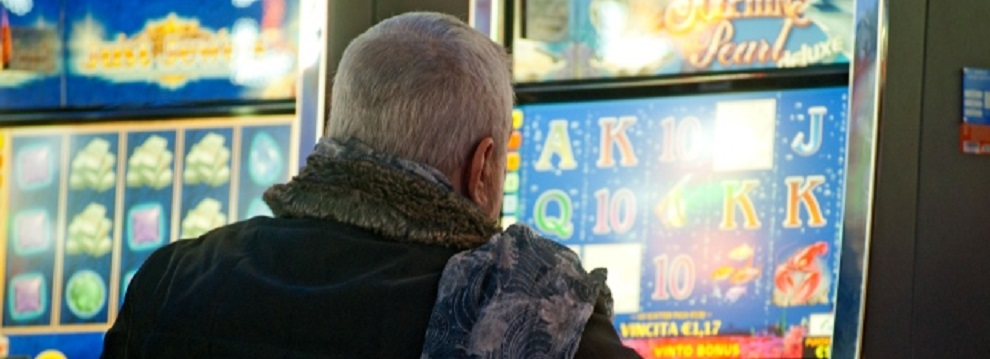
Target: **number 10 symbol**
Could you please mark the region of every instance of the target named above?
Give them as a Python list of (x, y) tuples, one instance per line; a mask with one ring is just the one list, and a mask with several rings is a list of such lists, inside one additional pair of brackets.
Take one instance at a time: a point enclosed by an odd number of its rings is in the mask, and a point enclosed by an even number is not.
[(667, 255), (660, 255), (654, 259), (655, 269), (655, 288), (651, 299), (662, 301), (671, 299), (678, 300), (683, 300), (688, 298), (692, 294), (695, 284), (695, 266), (692, 259), (688, 256), (683, 254), (676, 257), (669, 264)]
[(674, 117), (669, 117), (662, 120), (661, 124), (663, 131), (663, 145), (662, 152), (659, 158), (661, 162), (690, 161), (695, 159), (700, 155), (702, 128), (700, 121), (694, 117), (688, 117), (683, 119), (678, 123)]
[(603, 189), (595, 192), (597, 203), (596, 223), (593, 229), (594, 234), (608, 234), (613, 232), (617, 234), (623, 234), (629, 231), (634, 225), (637, 213), (637, 203), (634, 195), (632, 191), (628, 189), (621, 189), (615, 192), (614, 196), (609, 198), (610, 193), (608, 189)]

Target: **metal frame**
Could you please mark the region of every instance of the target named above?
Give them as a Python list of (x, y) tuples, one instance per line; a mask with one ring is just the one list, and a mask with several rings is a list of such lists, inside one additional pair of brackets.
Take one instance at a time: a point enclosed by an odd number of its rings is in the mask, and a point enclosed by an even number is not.
[(847, 177), (842, 248), (838, 284), (832, 358), (859, 358), (862, 352), (867, 282), (869, 250), (873, 227), (879, 123), (881, 117), (887, 52), (888, 0), (856, 0), (854, 52), (850, 83), (849, 115)]
[[(298, 164), (301, 168), (305, 163), (306, 158), (323, 133), (324, 129), (327, 108), (328, 78), (330, 71), (328, 67), (328, 35), (329, 3), (324, 0), (302, 0), (300, 8), (300, 30), (299, 49), (300, 57), (296, 102), (296, 114), (299, 119), (306, 118), (314, 118), (319, 120), (310, 122), (300, 121), (300, 124), (312, 123), (314, 127), (300, 128), (299, 133), (299, 149)], [(303, 49), (311, 52), (304, 55)]]
[(603, 79), (534, 84), (515, 84), (517, 104), (563, 102), (670, 96), (743, 91), (771, 91), (775, 90), (845, 86), (849, 84), (849, 71), (847, 65), (829, 65), (820, 67), (806, 68), (784, 69), (768, 72), (739, 71), (687, 76), (664, 76), (623, 79), (618, 81), (614, 79)]
[(95, 123), (124, 120), (189, 118), (200, 117), (220, 117), (277, 114), (292, 114), (295, 109), (295, 105), (292, 100), (261, 100), (257, 101), (240, 101), (196, 103), (151, 107), (128, 106), (124, 107), (107, 107), (31, 110), (0, 111), (0, 127), (38, 126), (57, 125), (74, 125), (82, 123)]
[[(490, 25), (488, 31), (490, 38), (497, 43), (501, 44), (505, 43), (504, 32), (505, 13), (504, 9), (506, 0), (490, 0), (490, 5), (489, 12), (491, 15), (489, 22)], [(478, 0), (469, 0), (468, 24), (473, 28), (477, 28), (476, 17), (477, 16), (476, 11), (479, 9)]]

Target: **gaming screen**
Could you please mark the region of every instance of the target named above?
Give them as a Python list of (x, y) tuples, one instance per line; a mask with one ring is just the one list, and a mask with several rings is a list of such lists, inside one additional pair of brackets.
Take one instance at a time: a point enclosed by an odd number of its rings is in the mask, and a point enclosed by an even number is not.
[(586, 269), (608, 267), (608, 283), (614, 295), (614, 324), (623, 341), (646, 358), (718, 358), (741, 357), (780, 358), (829, 357), (843, 216), (847, 137), (847, 91), (845, 87), (675, 97), (522, 105), (515, 112), (502, 223), (524, 222), (578, 253)]
[(737, 71), (767, 71), (783, 68), (799, 68), (848, 63), (852, 56), (853, 0), (743, 0), (721, 1), (677, 0), (515, 0), (519, 5), (514, 22), (512, 48), (515, 81), (519, 83), (534, 83), (554, 81), (685, 75)]
[(32, 357), (85, 359), (98, 357), (104, 333), (114, 321), (132, 276), (153, 251), (173, 241), (197, 237), (226, 224), (258, 216), (272, 216), (260, 197), (270, 185), (286, 181), (295, 170), (298, 120), (291, 115), (244, 118), (197, 118), (158, 122), (141, 121), (0, 129), (0, 249), (0, 278), (3, 290), (0, 309), (0, 357)]
[(299, 0), (229, 0), (225, 1), (165, 0), (88, 0), (56, 1), (4, 0), (0, 3), (0, 110), (46, 110), (64, 108), (93, 108), (206, 104), (216, 102), (241, 102), (263, 100), (287, 100), (295, 97), (299, 27)]

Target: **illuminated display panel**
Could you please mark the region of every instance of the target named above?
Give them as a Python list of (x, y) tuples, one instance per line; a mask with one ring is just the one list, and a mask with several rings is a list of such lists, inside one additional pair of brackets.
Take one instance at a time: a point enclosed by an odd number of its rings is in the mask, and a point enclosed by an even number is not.
[(292, 115), (276, 116), (182, 119), (160, 122), (118, 122), (82, 125), (21, 127), (0, 131), (0, 240), (0, 276), (3, 293), (0, 334), (0, 356), (34, 357), (46, 349), (74, 359), (97, 358), (102, 347), (103, 334), (114, 320), (131, 277), (154, 250), (173, 241), (197, 237), (213, 228), (252, 217), (272, 215), (260, 199), (270, 185), (287, 181), (296, 170), (299, 137), (297, 119)]
[(68, 55), (67, 106), (74, 107), (101, 105), (219, 101), (223, 100), (286, 99), (294, 97), (298, 25), (298, 0), (238, 1), (162, 1), (148, 2), (89, 0), (66, 2)]
[(515, 79), (518, 83), (694, 74), (734, 71), (762, 71), (773, 69), (848, 63), (852, 52), (853, 0), (825, 0), (807, 1), (785, 0), (700, 1), (690, 0), (516, 0), (512, 47)]
[(502, 223), (524, 222), (578, 253), (586, 268), (607, 267), (615, 302), (615, 327), (625, 343), (647, 358), (700, 357), (815, 357), (830, 350), (842, 234), (846, 169), (847, 91), (846, 87), (589, 102), (523, 105), (515, 112)]
[(296, 88), (300, 0), (242, 0), (220, 1), (170, 0), (139, 1), (119, 0), (41, 1), (11, 0), (0, 3), (0, 111), (47, 110), (65, 108), (96, 108), (126, 106), (160, 106), (293, 99)]

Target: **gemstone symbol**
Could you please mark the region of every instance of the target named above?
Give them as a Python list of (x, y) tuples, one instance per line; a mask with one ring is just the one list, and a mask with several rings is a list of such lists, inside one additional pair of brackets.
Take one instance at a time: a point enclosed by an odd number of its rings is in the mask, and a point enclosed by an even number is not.
[(91, 270), (82, 270), (72, 275), (66, 285), (66, 303), (72, 313), (82, 319), (88, 319), (93, 317), (99, 313), (105, 305), (107, 300), (107, 291), (106, 284), (102, 277), (97, 273)]
[(45, 210), (39, 209), (37, 210), (27, 210), (16, 215), (14, 219), (14, 249), (16, 254), (23, 256), (36, 254), (45, 251), (50, 247), (52, 230), (50, 218)]
[(11, 313), (11, 318), (15, 321), (26, 321), (38, 318), (46, 312), (47, 300), (47, 295), (44, 284), (45, 280), (41, 273), (24, 273), (16, 276), (12, 279), (8, 294), (9, 309)]
[(163, 215), (164, 211), (159, 203), (149, 203), (147, 204), (137, 205), (130, 210), (128, 216), (128, 222), (130, 223), (128, 237), (128, 244), (132, 250), (146, 250), (157, 248), (164, 240), (165, 235), (164, 230), (164, 220)]
[(17, 156), (17, 181), (21, 189), (28, 191), (41, 189), (48, 186), (53, 183), (54, 171), (55, 164), (53, 151), (51, 147), (44, 145), (36, 145), (20, 150)]

